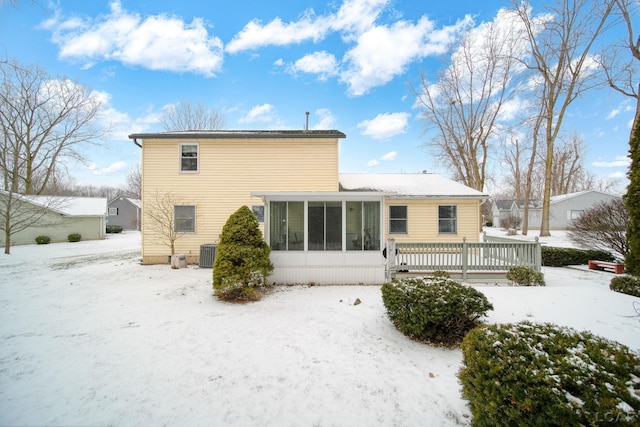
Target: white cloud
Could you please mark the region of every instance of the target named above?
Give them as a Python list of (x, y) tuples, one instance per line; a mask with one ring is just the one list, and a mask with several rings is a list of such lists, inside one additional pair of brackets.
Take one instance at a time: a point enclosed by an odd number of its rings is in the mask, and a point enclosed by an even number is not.
[(267, 103), (260, 105), (254, 107), (243, 117), (239, 119), (239, 123), (269, 122), (278, 121), (278, 116), (273, 105)]
[(334, 129), (336, 120), (332, 113), (330, 109), (317, 109), (314, 114), (319, 117), (319, 121), (314, 125), (311, 128), (315, 130), (323, 130)]
[(630, 159), (626, 156), (618, 156), (612, 161), (596, 161), (592, 163), (593, 167), (601, 168), (616, 167), (628, 167), (630, 163)]
[(209, 77), (214, 76), (221, 68), (223, 61), (222, 41), (216, 37), (209, 36), (205, 23), (201, 18), (194, 18), (191, 23), (187, 23), (180, 18), (163, 14), (145, 17), (123, 10), (120, 0), (110, 2), (110, 13), (93, 19), (65, 18), (58, 14), (43, 23), (42, 27), (52, 31), (52, 41), (60, 46), (59, 56), (64, 59), (79, 61), (87, 68), (100, 61), (119, 61), (127, 65), (138, 66), (156, 70), (163, 70), (175, 72), (191, 72)]
[[(304, 72), (318, 74), (322, 80), (335, 75), (340, 75), (340, 81), (348, 85), (348, 94), (358, 96), (367, 93), (371, 88), (385, 84), (405, 71), (410, 63), (428, 56), (445, 52), (460, 30), (468, 27), (472, 22), (471, 17), (467, 16), (453, 25), (437, 28), (434, 22), (423, 16), (415, 23), (403, 20), (386, 25), (377, 25), (378, 21), (391, 2), (387, 0), (345, 0), (336, 12), (318, 16), (309, 8), (297, 21), (284, 22), (278, 17), (265, 24), (257, 20), (250, 21), (226, 46), (226, 52), (234, 53), (269, 46), (284, 46), (309, 41), (318, 42), (337, 31), (345, 43), (352, 45), (340, 62), (332, 53), (318, 52), (305, 56), (289, 66), (289, 72)], [(284, 62), (279, 59), (275, 65), (282, 66)]]
[(373, 167), (379, 165), (379, 161), (374, 159), (372, 160), (370, 160), (367, 164), (368, 167)]
[(296, 61), (288, 70), (293, 73), (302, 72), (314, 74), (318, 74), (320, 80), (326, 80), (329, 76), (336, 75), (338, 63), (334, 55), (330, 54), (325, 51), (320, 51), (309, 54)]
[(370, 120), (365, 120), (358, 124), (358, 128), (362, 129), (362, 134), (370, 136), (375, 139), (384, 140), (399, 134), (406, 133), (408, 125), (409, 113), (383, 113)]
[(620, 112), (621, 112), (619, 108), (615, 108), (607, 115), (605, 119), (608, 120), (615, 118)]
[(441, 54), (445, 52), (457, 32), (464, 28), (471, 22), (471, 18), (467, 17), (454, 25), (437, 30), (434, 23), (423, 15), (416, 24), (406, 21), (399, 21), (390, 26), (376, 26), (372, 27), (358, 37), (356, 46), (347, 52), (343, 61), (348, 64), (346, 69), (341, 75), (341, 80), (349, 86), (348, 93), (357, 96), (367, 93), (371, 88), (383, 85), (390, 81), (396, 76), (403, 73), (411, 62), (422, 59), (430, 55)]
[(92, 163), (86, 168), (91, 170), (93, 175), (99, 175), (97, 176), (108, 175), (113, 175), (128, 170), (128, 164), (124, 161), (118, 161), (110, 165), (102, 168), (97, 168), (96, 163)]
[(391, 151), (391, 152), (384, 154), (381, 158), (381, 160), (390, 161), (395, 160), (398, 154), (397, 151)]

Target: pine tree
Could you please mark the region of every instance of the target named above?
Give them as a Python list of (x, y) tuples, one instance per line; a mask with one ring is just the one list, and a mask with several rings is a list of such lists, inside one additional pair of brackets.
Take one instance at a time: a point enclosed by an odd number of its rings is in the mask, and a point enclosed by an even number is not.
[(629, 155), (631, 162), (628, 174), (629, 184), (627, 188), (627, 192), (624, 198), (630, 218), (630, 225), (627, 234), (627, 239), (629, 251), (625, 258), (625, 264), (627, 272), (635, 276), (640, 276), (640, 117), (636, 117), (634, 121), (632, 134), (629, 143)]
[(213, 282), (214, 294), (223, 300), (260, 300), (261, 294), (257, 288), (265, 284), (266, 278), (273, 269), (273, 265), (270, 261), (270, 248), (263, 239), (257, 219), (247, 206), (243, 206), (229, 217), (223, 228), (214, 264), (213, 275)]

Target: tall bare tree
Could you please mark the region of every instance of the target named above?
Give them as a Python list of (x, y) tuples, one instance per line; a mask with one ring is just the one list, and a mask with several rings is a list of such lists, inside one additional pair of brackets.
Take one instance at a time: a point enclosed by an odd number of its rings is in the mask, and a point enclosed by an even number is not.
[(0, 166), (2, 170), (3, 186), (5, 190), (27, 194), (42, 194), (59, 171), (62, 160), (66, 158), (83, 159), (77, 148), (83, 143), (94, 142), (107, 131), (94, 125), (101, 106), (101, 101), (86, 88), (66, 78), (54, 78), (38, 66), (23, 66), (16, 62), (0, 64), (0, 129), (2, 136), (2, 150), (5, 154), (0, 159)]
[(166, 131), (208, 130), (222, 129), (225, 125), (225, 120), (223, 115), (217, 111), (209, 108), (201, 102), (196, 103), (186, 100), (182, 100), (176, 104), (172, 104), (166, 108), (160, 122)]
[(524, 57), (523, 63), (532, 73), (532, 82), (536, 89), (536, 96), (540, 107), (539, 115), (543, 120), (540, 129), (541, 133), (534, 136), (544, 144), (545, 152), (545, 173), (543, 197), (542, 220), (540, 228), (540, 236), (549, 236), (549, 217), (553, 172), (554, 147), (561, 130), (568, 109), (572, 102), (586, 91), (599, 83), (595, 70), (595, 62), (591, 54), (592, 48), (596, 40), (606, 29), (612, 6), (611, 2), (592, 2), (588, 0), (557, 0), (554, 4), (546, 6), (544, 14), (533, 15), (529, 3), (513, 0), (514, 9), (526, 29), (526, 38), (529, 54)]
[(142, 192), (142, 174), (139, 164), (129, 170), (126, 177), (126, 192), (133, 197), (140, 199)]
[(629, 250), (625, 258), (628, 273), (640, 276), (640, 82), (638, 78), (638, 66), (640, 59), (640, 34), (638, 34), (638, 16), (640, 7), (635, 0), (612, 0), (616, 16), (625, 28), (626, 36), (622, 44), (622, 49), (609, 51), (609, 55), (604, 54), (602, 64), (611, 87), (623, 95), (632, 98), (635, 102), (636, 108), (629, 138), (629, 157), (631, 161), (628, 173), (629, 183), (624, 199), (630, 219), (628, 233), (627, 232)]
[(420, 91), (415, 90), (418, 104), (421, 108), (427, 129), (435, 131), (435, 135), (426, 144), (453, 172), (454, 178), (475, 189), (483, 192), (486, 180), (486, 169), (490, 154), (492, 140), (497, 137), (500, 129), (499, 124), (505, 113), (505, 106), (516, 91), (514, 82), (515, 70), (519, 63), (514, 59), (519, 55), (522, 45), (517, 25), (506, 25), (516, 20), (505, 20), (501, 15), (512, 12), (502, 9), (496, 21), (483, 24), (463, 34), (456, 51), (452, 53), (450, 65), (438, 75), (437, 83), (430, 83), (422, 75)]

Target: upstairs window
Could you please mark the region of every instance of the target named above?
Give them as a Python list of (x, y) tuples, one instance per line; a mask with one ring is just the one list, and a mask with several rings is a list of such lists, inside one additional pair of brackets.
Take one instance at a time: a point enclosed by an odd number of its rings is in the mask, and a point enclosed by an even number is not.
[(192, 144), (184, 143), (180, 145), (180, 172), (198, 172), (198, 166), (199, 148), (198, 144)]
[(407, 222), (408, 222), (407, 207), (406, 205), (399, 206), (389, 206), (389, 229), (390, 233), (395, 234), (406, 234), (408, 229)]
[(109, 210), (109, 216), (117, 216), (118, 214), (118, 208), (110, 207)]
[(438, 207), (438, 230), (440, 234), (457, 234), (457, 205), (442, 205)]

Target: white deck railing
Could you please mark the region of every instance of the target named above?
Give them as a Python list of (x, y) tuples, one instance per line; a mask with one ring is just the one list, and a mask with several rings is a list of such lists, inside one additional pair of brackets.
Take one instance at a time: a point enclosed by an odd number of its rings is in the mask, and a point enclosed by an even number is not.
[(464, 280), (471, 273), (507, 273), (512, 267), (521, 266), (531, 268), (537, 272), (541, 272), (541, 248), (538, 240), (532, 242), (492, 237), (484, 235), (483, 242), (468, 243), (465, 238), (461, 243), (396, 243), (393, 239), (389, 239), (387, 243), (388, 253), (396, 255), (387, 258), (387, 268), (389, 277), (393, 277), (397, 273), (410, 272), (414, 273), (429, 272), (440, 270), (460, 274)]

